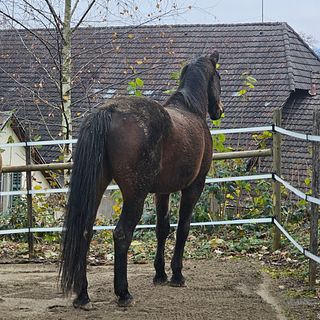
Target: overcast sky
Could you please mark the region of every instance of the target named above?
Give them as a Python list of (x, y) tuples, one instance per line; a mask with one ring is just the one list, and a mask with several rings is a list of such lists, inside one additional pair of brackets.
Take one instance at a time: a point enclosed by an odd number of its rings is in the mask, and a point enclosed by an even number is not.
[[(183, 3), (192, 5), (192, 9), (178, 17), (172, 18), (172, 22), (179, 23), (225, 23), (258, 22), (262, 22), (262, 0), (189, 0), (184, 0)], [(297, 32), (313, 37), (316, 46), (320, 48), (320, 0), (264, 0), (264, 22), (276, 21), (289, 23)]]
[[(161, 7), (165, 13), (173, 3), (177, 3), (178, 7), (191, 8), (190, 10), (184, 10), (177, 15), (166, 18), (159, 21), (154, 20), (152, 23), (164, 23), (169, 24), (178, 23), (182, 24), (195, 23), (231, 23), (262, 22), (262, 3), (264, 3), (264, 22), (286, 22), (305, 38), (312, 37), (311, 44), (315, 47), (320, 48), (320, 0), (151, 0), (130, 0), (126, 1), (106, 0), (101, 0), (96, 2), (105, 3), (110, 10), (104, 11), (110, 14), (104, 19), (97, 20), (98, 9), (93, 9), (91, 17), (94, 21), (93, 25), (128, 24), (132, 22), (128, 17), (122, 18), (116, 5), (118, 3), (126, 3), (130, 4), (132, 8), (139, 7), (139, 11), (142, 16), (155, 10), (157, 3), (161, 3)], [(0, 7), (13, 8), (11, 4), (15, 4), (15, 15), (24, 12), (16, 3), (24, 4), (24, 0), (15, 1), (9, 0), (0, 0)], [(85, 11), (91, 0), (79, 0), (79, 16)], [(55, 3), (61, 3), (55, 10), (63, 10), (63, 0), (51, 0)], [(30, 3), (36, 2), (45, 3), (42, 0), (31, 0)], [(74, 4), (76, 0), (71, 0)], [(88, 23), (90, 24), (90, 15)], [(63, 16), (63, 12), (59, 13)]]

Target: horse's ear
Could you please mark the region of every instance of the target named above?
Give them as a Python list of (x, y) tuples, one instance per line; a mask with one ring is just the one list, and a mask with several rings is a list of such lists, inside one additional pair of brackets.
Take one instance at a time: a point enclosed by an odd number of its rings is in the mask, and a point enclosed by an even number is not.
[(217, 62), (218, 64), (219, 59), (219, 55), (218, 51), (215, 51), (211, 54), (210, 54), (209, 58), (214, 66), (216, 66)]

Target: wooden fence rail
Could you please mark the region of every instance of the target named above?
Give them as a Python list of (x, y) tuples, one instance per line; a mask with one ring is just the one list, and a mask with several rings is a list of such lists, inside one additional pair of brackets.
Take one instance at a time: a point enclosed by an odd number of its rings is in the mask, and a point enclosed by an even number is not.
[(2, 168), (2, 172), (4, 173), (21, 172), (42, 171), (49, 171), (60, 170), (71, 169), (73, 164), (74, 163), (71, 162), (67, 163), (59, 163), (39, 164), (22, 165), (16, 166), (5, 166)]
[[(44, 171), (72, 169), (73, 163), (69, 162), (70, 163), (60, 163), (38, 164), (25, 165), (15, 166), (5, 166), (2, 168), (2, 172), (5, 173), (19, 172)], [(237, 151), (232, 152), (214, 153), (213, 156), (213, 160), (224, 160), (231, 159), (246, 158), (257, 157), (268, 156), (272, 156), (272, 149), (259, 149), (261, 150)]]

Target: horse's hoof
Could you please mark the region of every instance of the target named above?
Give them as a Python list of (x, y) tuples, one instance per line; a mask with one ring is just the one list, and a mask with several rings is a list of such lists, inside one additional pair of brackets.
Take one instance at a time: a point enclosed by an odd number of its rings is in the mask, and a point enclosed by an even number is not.
[(153, 281), (154, 285), (164, 285), (168, 283), (168, 280), (167, 275), (161, 276), (156, 276), (158, 275), (154, 276)]
[(171, 287), (186, 287), (185, 280), (183, 277), (179, 279), (176, 279), (172, 277), (169, 283)]
[(77, 299), (76, 298), (73, 302), (73, 304), (74, 308), (79, 309), (86, 310), (84, 311), (89, 311), (93, 309), (93, 306), (90, 300), (85, 301), (81, 301)]
[(128, 293), (124, 298), (120, 298), (119, 296), (117, 303), (119, 307), (127, 307), (132, 306), (134, 305), (134, 301), (132, 296)]
[(93, 309), (93, 306), (91, 302), (89, 302), (85, 304), (77, 304), (74, 302), (73, 304), (74, 308), (79, 309), (86, 310), (84, 311), (89, 311)]

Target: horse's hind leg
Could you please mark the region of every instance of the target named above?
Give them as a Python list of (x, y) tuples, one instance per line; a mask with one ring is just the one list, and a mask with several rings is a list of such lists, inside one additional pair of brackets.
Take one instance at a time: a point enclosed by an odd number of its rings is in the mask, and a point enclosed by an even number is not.
[(75, 289), (76, 297), (73, 302), (73, 306), (76, 308), (80, 308), (84, 310), (88, 310), (92, 309), (92, 305), (87, 290), (88, 286), (87, 275), (87, 267), (86, 269), (87, 261), (87, 252), (89, 248), (93, 233), (92, 229), (95, 221), (97, 211), (101, 201), (101, 199), (106, 188), (111, 181), (111, 178), (107, 178), (105, 172), (101, 174), (100, 181), (98, 181), (99, 185), (99, 190), (96, 195), (95, 201), (96, 207), (90, 218), (91, 218), (90, 225), (87, 229), (87, 233), (85, 236), (83, 241), (86, 241), (87, 250), (83, 255), (83, 260), (82, 267), (79, 271), (77, 277), (77, 281), (75, 281)]
[(85, 270), (80, 271), (82, 274), (83, 282), (81, 287), (77, 293), (77, 297), (75, 298), (73, 302), (73, 306), (76, 308), (80, 308), (84, 310), (88, 310), (92, 309), (92, 305), (87, 291), (88, 285), (86, 270), (86, 267)]
[(162, 284), (167, 282), (167, 275), (165, 271), (165, 261), (164, 257), (165, 243), (169, 233), (170, 228), (168, 207), (169, 201), (169, 194), (156, 194), (156, 204), (157, 218), (156, 233), (158, 245), (157, 243), (157, 250), (154, 265), (156, 271), (156, 275), (155, 275), (153, 280), (154, 284)]
[(144, 202), (146, 194), (142, 195), (135, 195), (128, 200), (124, 195), (124, 200), (121, 215), (113, 234), (115, 255), (114, 268), (114, 289), (118, 299), (118, 306), (127, 306), (131, 304), (133, 298), (128, 290), (127, 271), (127, 257), (128, 249), (131, 243), (134, 230), (142, 215)]
[(174, 253), (171, 263), (172, 273), (172, 277), (170, 281), (170, 285), (180, 287), (185, 286), (185, 280), (182, 274), (183, 263), (182, 262), (185, 244), (187, 238), (189, 233), (190, 225), (192, 214), (193, 209), (200, 196), (204, 186), (205, 179), (200, 179), (198, 178), (192, 185), (182, 191), (182, 195), (180, 205), (179, 217), (179, 221), (177, 231), (176, 242), (175, 246)]

